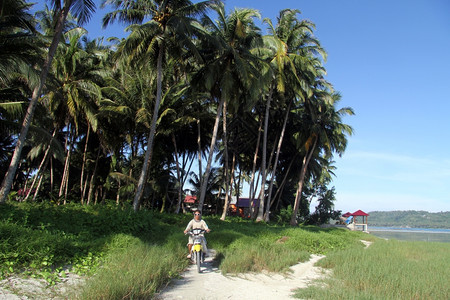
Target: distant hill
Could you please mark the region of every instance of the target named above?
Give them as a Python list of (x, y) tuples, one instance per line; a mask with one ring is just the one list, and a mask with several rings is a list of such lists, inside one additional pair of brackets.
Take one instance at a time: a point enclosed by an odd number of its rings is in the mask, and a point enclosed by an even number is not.
[(417, 211), (411, 210), (409, 211), (375, 211), (369, 212), (368, 222), (369, 226), (403, 227), (407, 227), (430, 228), (446, 228), (450, 229), (450, 211), (444, 212), (431, 213), (426, 211)]

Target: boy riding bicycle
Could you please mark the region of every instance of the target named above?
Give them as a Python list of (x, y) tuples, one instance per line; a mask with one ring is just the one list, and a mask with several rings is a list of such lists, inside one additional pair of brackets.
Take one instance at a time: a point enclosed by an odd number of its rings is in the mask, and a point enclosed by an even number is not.
[[(184, 229), (184, 234), (186, 234), (193, 229), (202, 229), (209, 233), (210, 231), (205, 221), (201, 219), (201, 212), (199, 211), (195, 211), (194, 213), (194, 217), (188, 224), (185, 230)], [(193, 244), (193, 238), (190, 234), (189, 236), (188, 245), (187, 243), (189, 253), (187, 257), (187, 258), (191, 258), (191, 252)], [(204, 248), (206, 251), (206, 240), (203, 236), (203, 240)]]

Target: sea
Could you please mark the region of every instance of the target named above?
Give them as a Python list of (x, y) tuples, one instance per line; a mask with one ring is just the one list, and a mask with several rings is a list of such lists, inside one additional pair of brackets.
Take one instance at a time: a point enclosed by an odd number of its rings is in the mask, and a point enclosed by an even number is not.
[(368, 229), (369, 233), (381, 238), (402, 240), (415, 241), (440, 242), (445, 242), (450, 243), (450, 229), (426, 228), (414, 228), (392, 227), (377, 227), (369, 225)]

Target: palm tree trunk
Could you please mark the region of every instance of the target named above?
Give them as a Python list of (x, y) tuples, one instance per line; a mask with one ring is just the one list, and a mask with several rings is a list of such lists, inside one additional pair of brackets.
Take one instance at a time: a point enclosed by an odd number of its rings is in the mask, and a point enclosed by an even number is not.
[[(24, 200), (25, 201), (27, 201), (34, 186), (37, 179), (37, 178), (41, 176), (44, 168), (43, 169), (44, 164), (47, 165), (48, 159), (47, 160), (51, 147), (51, 145), (56, 134), (56, 129), (55, 129), (52, 135), (52, 137), (46, 150), (44, 154), (44, 156), (38, 168), (38, 170), (29, 190)], [(35, 196), (32, 198), (35, 199)]]
[(53, 159), (54, 158), (50, 157), (50, 192), (52, 195), (53, 191), (54, 182), (53, 173)]
[(201, 127), (200, 120), (197, 120), (197, 125), (198, 135), (197, 139), (198, 149), (198, 161), (199, 171), (198, 176), (200, 180), (200, 185), (201, 187), (202, 179), (202, 157), (201, 138)]
[(239, 172), (238, 179), (236, 182), (235, 189), (236, 193), (236, 197), (237, 201), (239, 201), (240, 191), (241, 182), (242, 174), (242, 168), (239, 168)]
[(293, 212), (291, 218), (290, 224), (293, 226), (297, 226), (297, 217), (300, 201), (301, 199), (302, 189), (308, 166), (316, 146), (317, 142), (317, 136), (314, 140), (314, 143), (310, 150), (305, 155), (302, 166), (297, 190), (296, 195)]
[(100, 153), (101, 147), (100, 149), (100, 145), (98, 149), (98, 150), (95, 164), (93, 173), (91, 177), (89, 189), (88, 198), (87, 203), (89, 204), (92, 198), (92, 194), (94, 189), (96, 174), (97, 176), (97, 170)]
[(120, 201), (120, 191), (119, 193), (121, 186), (121, 181), (119, 178), (118, 183), (118, 188), (116, 198), (116, 205), (119, 205)]
[[(87, 188), (88, 183), (89, 179), (90, 172), (88, 171), (85, 177), (84, 183), (82, 183), (82, 199), (85, 199), (84, 198), (85, 194), (86, 194)], [(83, 205), (85, 200), (82, 200), (81, 203)]]
[(260, 193), (260, 205), (258, 211), (258, 215), (256, 221), (258, 222), (263, 220), (264, 208), (264, 202), (266, 179), (266, 161), (267, 147), (268, 125), (270, 109), (270, 105), (272, 98), (273, 89), (273, 85), (271, 85), (268, 98), (267, 100), (264, 125), (263, 146), (262, 164), (261, 171), (262, 180), (261, 185), (261, 189), (262, 193)]
[(228, 155), (227, 134), (227, 117), (226, 119), (227, 111), (227, 102), (225, 99), (223, 106), (223, 123), (222, 121), (223, 129), (223, 133), (224, 155), (224, 162), (225, 166), (224, 170), (225, 178), (225, 197), (224, 206), (221, 218), (219, 219), (224, 220), (225, 220), (228, 205), (230, 196), (230, 191), (229, 191), (231, 187), (229, 183), (230, 181), (230, 175), (229, 168)]
[(5, 176), (0, 189), (0, 203), (4, 203), (6, 200), (12, 186), (13, 181), (21, 155), (22, 150), (25, 143), (26, 137), (33, 118), (34, 112), (39, 99), (49, 71), (51, 66), (52, 61), (61, 37), (64, 23), (69, 12), (69, 9), (72, 1), (65, 1), (65, 4), (58, 18), (53, 39), (48, 52), (47, 58), (43, 65), (39, 80), (39, 84), (33, 89), (32, 97), (22, 124), (22, 126), (8, 170)]
[[(33, 202), (37, 200), (36, 199), (40, 189), (44, 175), (41, 171), (41, 173), (40, 178), (37, 186), (32, 200)], [(45, 164), (43, 168), (44, 171), (47, 167), (49, 159), (47, 158), (45, 162)]]
[(176, 210), (176, 214), (178, 214), (180, 210), (182, 199), (182, 191), (181, 174), (179, 164), (179, 159), (176, 141), (175, 136), (172, 132), (172, 140), (174, 145), (176, 161), (177, 178), (178, 184), (178, 200)]
[(262, 129), (263, 120), (261, 117), (258, 130), (258, 134), (255, 152), (254, 154), (252, 171), (249, 190), (250, 208), (250, 214), (252, 219), (253, 219), (255, 211), (254, 202), (254, 200), (253, 202), (255, 192), (254, 187), (254, 181), (256, 170), (256, 165), (258, 156), (260, 140)]
[(90, 133), (90, 126), (88, 122), (88, 127), (86, 137), (85, 145), (83, 155), (81, 173), (80, 185), (81, 199), (81, 204), (85, 203), (84, 202), (85, 190), (83, 187), (84, 177), (84, 173), (86, 161), (87, 151), (88, 144)]
[(222, 113), (222, 110), (224, 102), (224, 97), (221, 97), (217, 110), (213, 132), (210, 146), (208, 159), (206, 168), (205, 173), (203, 177), (201, 186), (199, 204), (198, 208), (201, 212), (202, 210), (206, 193), (207, 185), (211, 169), (212, 160), (215, 146), (217, 138), (217, 134), (219, 125), (220, 117)]
[(162, 95), (162, 63), (164, 50), (164, 46), (160, 45), (157, 61), (157, 92), (152, 119), (148, 140), (146, 152), (143, 165), (139, 179), (137, 188), (133, 203), (133, 207), (134, 211), (138, 211), (140, 207), (141, 202), (148, 175), (148, 171), (150, 167), (152, 154), (152, 150), (156, 131), (156, 126)]
[[(298, 152), (291, 160), (291, 161), (284, 175), (284, 177), (275, 195), (271, 201), (270, 205), (271, 207), (280, 193), (280, 198), (283, 190), (292, 166), (298, 154)], [(279, 201), (277, 202), (277, 206), (275, 210), (277, 210)]]
[(274, 165), (272, 171), (271, 181), (270, 182), (268, 195), (266, 207), (267, 207), (265, 217), (265, 221), (268, 222), (270, 217), (271, 197), (276, 171), (278, 163), (279, 155), (284, 136), (285, 131), (288, 118), (291, 104), (291, 102), (289, 102), (289, 103), (284, 121), (278, 144), (277, 150), (276, 151), (276, 155)]
[[(233, 155), (231, 173), (230, 171), (231, 178), (228, 180), (230, 181), (229, 184), (227, 182), (228, 189), (227, 187), (225, 201), (221, 218), (219, 218), (223, 221), (224, 221), (228, 212), (230, 203), (230, 199), (232, 195), (232, 188), (234, 180), (235, 165), (236, 157), (237, 156)], [(229, 188), (229, 192), (228, 190)]]
[[(67, 189), (69, 174), (69, 164), (72, 148), (72, 141), (70, 141), (68, 150), (67, 151), (65, 163), (64, 168), (63, 175), (59, 192), (59, 197), (62, 197), (64, 189), (65, 190), (67, 191)], [(64, 204), (65, 203), (67, 195), (67, 192), (65, 194)]]
[(65, 140), (64, 147), (66, 155), (63, 171), (63, 172), (59, 189), (58, 197), (60, 198), (62, 194), (62, 192), (64, 188), (64, 183), (66, 172), (66, 163), (68, 151), (69, 137), (69, 131), (70, 125), (68, 122), (68, 120), (66, 120), (66, 124), (67, 130), (65, 136)]

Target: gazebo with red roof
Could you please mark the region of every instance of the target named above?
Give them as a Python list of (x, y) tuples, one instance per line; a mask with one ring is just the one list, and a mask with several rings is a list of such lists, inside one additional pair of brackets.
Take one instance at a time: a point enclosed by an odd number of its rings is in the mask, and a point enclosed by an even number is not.
[[(351, 214), (355, 219), (355, 225), (362, 225), (363, 227), (363, 231), (367, 231), (368, 217), (370, 215), (361, 210), (358, 210)], [(362, 217), (362, 223), (358, 223), (356, 217)]]

